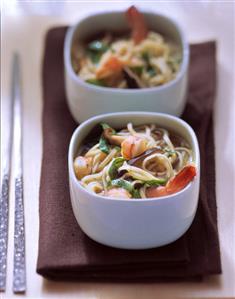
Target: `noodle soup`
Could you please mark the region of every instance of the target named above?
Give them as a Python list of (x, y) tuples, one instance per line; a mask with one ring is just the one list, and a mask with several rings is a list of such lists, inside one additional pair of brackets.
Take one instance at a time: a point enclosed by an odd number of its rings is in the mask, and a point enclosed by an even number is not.
[(90, 40), (89, 42), (75, 41), (73, 45), (71, 56), (72, 64), (74, 70), (77, 75), (86, 82), (95, 85), (105, 87), (110, 87), (126, 89), (131, 88), (145, 88), (163, 85), (174, 79), (180, 67), (182, 58), (182, 52), (177, 45), (172, 42), (158, 32), (154, 32), (148, 29), (143, 16), (133, 5), (126, 11), (126, 17), (131, 29), (129, 33), (120, 35), (119, 36), (113, 32), (106, 32), (102, 34), (98, 38)]
[(194, 178), (196, 174), (196, 167), (194, 164), (192, 150), (186, 140), (177, 134), (162, 127), (152, 124), (148, 124), (134, 127), (132, 123), (127, 124), (126, 128), (117, 131), (106, 123), (103, 123), (99, 125), (100, 134), (95, 133), (91, 138), (80, 147), (79, 153), (75, 159), (73, 165), (76, 176), (83, 187), (88, 190), (102, 196), (122, 198), (141, 198), (160, 197), (170, 195), (180, 191), (188, 185)]

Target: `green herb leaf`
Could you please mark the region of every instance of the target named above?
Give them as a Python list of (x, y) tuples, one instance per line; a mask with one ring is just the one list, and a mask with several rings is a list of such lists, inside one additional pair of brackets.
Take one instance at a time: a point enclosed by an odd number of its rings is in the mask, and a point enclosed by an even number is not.
[(150, 67), (146, 69), (148, 70), (147, 71), (151, 78), (152, 77), (156, 75), (156, 70), (154, 68)]
[(116, 132), (112, 127), (105, 123), (102, 123), (100, 124), (103, 130), (107, 129), (111, 129), (112, 134), (116, 134)]
[(136, 67), (131, 67), (130, 69), (139, 76), (141, 75), (144, 69), (144, 67), (142, 66), (134, 66)]
[(114, 148), (119, 151), (121, 151), (121, 147), (119, 146), (115, 146)]
[(116, 178), (118, 174), (118, 170), (123, 164), (125, 160), (121, 157), (118, 157), (114, 159), (109, 169), (108, 173), (111, 179), (112, 180)]
[(133, 187), (131, 183), (126, 180), (122, 179), (114, 179), (116, 180), (112, 180), (111, 183), (112, 186), (119, 187), (126, 189), (127, 191), (131, 193), (133, 189)]
[(88, 49), (95, 52), (99, 52), (103, 53), (107, 51), (109, 47), (110, 46), (106, 45), (108, 44), (103, 42), (96, 40), (88, 44)]
[(150, 76), (151, 77), (155, 76), (157, 73), (155, 67), (154, 69), (150, 62), (150, 58), (148, 53), (147, 52), (143, 52), (145, 53), (142, 53), (142, 58), (146, 63), (146, 67), (147, 67), (146, 69), (148, 73)]
[(87, 79), (86, 82), (97, 86), (104, 86), (102, 87), (106, 86), (105, 81), (100, 79)]
[(149, 54), (147, 52), (143, 52), (142, 54), (142, 58), (146, 63), (148, 66), (149, 62)]
[(132, 197), (135, 198), (141, 198), (141, 196), (139, 190), (134, 188), (132, 192)]
[(170, 157), (174, 155), (175, 154), (177, 153), (173, 150), (165, 149), (164, 152), (167, 153), (168, 156)]
[(91, 50), (87, 50), (87, 54), (88, 56), (91, 60), (93, 64), (98, 64), (101, 58), (102, 54), (102, 53), (90, 51)]
[(129, 192), (132, 196), (134, 198), (139, 198), (141, 197), (138, 189), (135, 189), (132, 184), (128, 181), (123, 179), (114, 179), (116, 180), (112, 180), (111, 183), (112, 186), (117, 187), (123, 188)]
[(171, 69), (175, 72), (178, 70), (180, 63), (181, 65), (182, 59), (181, 55), (176, 55), (174, 56), (170, 56), (167, 61), (167, 63)]
[(89, 43), (87, 47), (87, 53), (91, 60), (94, 64), (98, 64), (100, 60), (102, 55), (108, 50), (109, 46), (107, 44), (100, 41), (94, 41), (90, 43)]
[(145, 182), (144, 181), (145, 185), (150, 186), (156, 186), (165, 185), (165, 184), (167, 181), (167, 179), (161, 178), (157, 178), (159, 179), (146, 181)]
[(101, 137), (99, 141), (99, 149), (103, 152), (107, 154), (109, 153), (110, 149), (106, 139), (102, 137)]

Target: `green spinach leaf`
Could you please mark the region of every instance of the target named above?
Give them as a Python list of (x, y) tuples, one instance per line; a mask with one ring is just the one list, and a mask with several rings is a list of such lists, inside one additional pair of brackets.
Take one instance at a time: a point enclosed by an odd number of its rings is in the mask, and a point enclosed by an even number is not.
[(101, 136), (100, 140), (99, 141), (99, 149), (103, 152), (107, 154), (109, 154), (110, 150), (109, 146), (106, 139)]
[(112, 180), (111, 183), (112, 186), (123, 188), (129, 192), (132, 196), (132, 198), (139, 198), (141, 197), (138, 189), (134, 188), (132, 184), (128, 181), (123, 179), (114, 179), (116, 180)]
[(148, 73), (150, 76), (151, 77), (155, 76), (157, 73), (155, 68), (151, 65), (150, 60), (149, 54), (148, 52), (144, 52), (143, 54), (142, 52), (142, 59), (145, 61), (146, 65), (146, 69)]
[(118, 157), (114, 159), (109, 169), (108, 173), (110, 177), (111, 181), (112, 180), (116, 178), (118, 174), (118, 170), (123, 164), (125, 160), (121, 157)]
[(95, 64), (99, 63), (100, 60), (102, 55), (108, 50), (109, 46), (105, 43), (96, 40), (88, 44), (87, 49), (87, 53), (93, 63)]
[(165, 185), (165, 184), (167, 181), (167, 179), (161, 178), (157, 178), (159, 179), (146, 181), (143, 183), (148, 186), (156, 186)]
[(130, 69), (139, 76), (141, 76), (142, 72), (143, 72), (144, 68), (143, 66), (134, 66), (136, 67), (131, 67)]
[(88, 49), (91, 51), (104, 53), (105, 52), (109, 49), (109, 46), (107, 45), (108, 44), (103, 42), (96, 40), (91, 42), (88, 45)]
[(86, 82), (97, 86), (106, 86), (105, 81), (100, 79), (87, 79)]
[(110, 126), (106, 123), (102, 123), (100, 124), (103, 130), (109, 129), (112, 133), (112, 134), (116, 134), (116, 131)]

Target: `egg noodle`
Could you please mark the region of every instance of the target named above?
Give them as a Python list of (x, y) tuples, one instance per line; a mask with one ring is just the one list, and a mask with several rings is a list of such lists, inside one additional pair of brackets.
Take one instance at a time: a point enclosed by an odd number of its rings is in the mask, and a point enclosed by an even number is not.
[[(171, 132), (164, 128), (159, 127), (154, 124), (138, 126), (134, 127), (132, 123), (128, 123), (126, 128), (117, 132), (107, 124), (102, 124), (103, 130), (99, 141), (87, 151), (76, 158), (74, 162), (74, 170), (82, 186), (92, 192), (102, 195), (104, 195), (111, 190), (125, 189), (129, 198), (146, 198), (146, 188), (164, 186), (182, 170), (187, 165), (193, 161), (193, 155), (189, 145), (183, 138)], [(82, 165), (83, 160), (87, 163)]]
[[(141, 88), (152, 87), (162, 85), (174, 79), (179, 69), (181, 61), (181, 54), (178, 48), (172, 43), (166, 41), (163, 36), (155, 32), (150, 31), (145, 39), (138, 44), (135, 44), (132, 38), (114, 38), (111, 34), (107, 34), (101, 39), (92, 41), (88, 44), (75, 47), (72, 56), (72, 61), (73, 67), (78, 76), (87, 82), (92, 84), (109, 87), (124, 88)], [(119, 63), (121, 68), (111, 66), (112, 58), (115, 64)]]

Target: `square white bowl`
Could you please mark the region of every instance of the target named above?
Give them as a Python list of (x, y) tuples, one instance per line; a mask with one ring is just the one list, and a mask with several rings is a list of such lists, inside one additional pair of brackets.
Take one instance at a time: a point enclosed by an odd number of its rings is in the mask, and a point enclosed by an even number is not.
[(187, 88), (187, 76), (189, 61), (189, 46), (179, 25), (172, 19), (161, 14), (147, 12), (143, 12), (148, 27), (152, 30), (158, 32), (178, 44), (182, 52), (182, 62), (179, 70), (175, 78), (171, 81), (161, 86), (141, 89), (126, 89), (102, 87), (93, 85), (85, 82), (74, 72), (71, 61), (71, 52), (73, 44), (77, 39), (82, 40), (101, 31), (108, 30), (109, 32), (127, 30), (128, 26), (125, 16), (125, 12), (107, 12), (105, 13), (99, 13), (86, 17), (70, 28), (67, 32), (65, 40), (64, 49), (65, 84), (67, 100), (71, 113), (76, 121), (80, 123), (92, 116), (104, 113), (126, 111), (148, 111), (168, 113), (176, 116), (180, 116), (184, 108)]
[[(158, 113), (138, 112), (128, 112), (124, 113), (114, 113), (106, 114), (91, 118), (80, 125), (75, 131), (70, 142), (68, 159), (70, 191), (72, 206), (74, 214), (82, 230), (92, 239), (102, 244), (118, 248), (131, 249), (146, 249), (161, 246), (173, 242), (184, 234), (190, 226), (194, 218), (197, 208), (199, 192), (200, 172), (200, 157), (198, 143), (196, 136), (192, 128), (184, 121), (176, 117), (165, 114)], [(89, 133), (93, 127), (101, 122), (105, 122), (116, 128), (125, 127), (129, 121), (135, 125), (148, 124), (153, 123), (177, 133), (187, 140), (191, 147), (193, 152), (193, 157), (197, 170), (197, 174), (193, 181), (185, 188), (179, 192), (165, 197), (140, 199), (125, 199), (104, 197), (88, 191), (81, 186), (74, 173), (73, 164), (76, 154), (84, 139)]]

